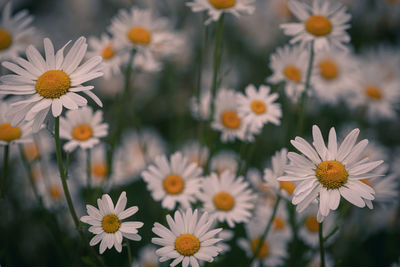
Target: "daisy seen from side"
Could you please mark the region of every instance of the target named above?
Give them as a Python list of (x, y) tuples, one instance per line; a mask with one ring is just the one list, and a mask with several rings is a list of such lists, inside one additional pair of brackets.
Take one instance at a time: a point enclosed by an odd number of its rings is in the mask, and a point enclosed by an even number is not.
[(288, 5), (290, 10), (300, 22), (296, 23), (285, 23), (280, 25), (286, 35), (294, 37), (290, 41), (291, 44), (298, 43), (303, 47), (304, 47), (314, 41), (314, 48), (316, 51), (333, 47), (344, 50), (348, 48), (344, 45), (350, 41), (350, 37), (346, 30), (350, 27), (349, 20), (351, 19), (351, 15), (347, 13), (346, 7), (342, 4), (336, 1), (330, 0), (313, 0), (311, 5), (298, 0), (291, 0)]
[(186, 5), (190, 7), (193, 12), (200, 12), (207, 11), (209, 18), (205, 22), (205, 26), (214, 21), (218, 21), (222, 14), (227, 13), (233, 14), (234, 16), (239, 17), (242, 15), (251, 15), (255, 10), (255, 0), (194, 0), (191, 2), (187, 2)]
[(169, 161), (165, 155), (158, 156), (155, 158), (154, 163), (149, 165), (141, 174), (144, 180), (147, 184), (147, 188), (151, 191), (152, 196), (155, 201), (162, 201), (161, 206), (172, 211), (178, 203), (182, 208), (189, 208), (191, 203), (195, 202), (200, 192), (201, 182), (200, 176), (202, 173), (202, 169), (197, 164), (192, 162), (190, 163), (187, 158), (183, 156), (181, 152), (176, 152), (170, 156), (170, 160)]
[(358, 207), (364, 207), (365, 203), (364, 199), (374, 200), (374, 190), (361, 181), (361, 179), (369, 179), (379, 176), (371, 172), (384, 161), (370, 161), (367, 159), (359, 159), (368, 144), (368, 140), (364, 139), (356, 144), (357, 138), (359, 134), (359, 129), (355, 129), (349, 133), (339, 146), (337, 141), (335, 129), (332, 127), (329, 133), (328, 148), (325, 144), (320, 129), (315, 124), (312, 129), (313, 137), (313, 148), (307, 141), (300, 137), (296, 137), (295, 140), (291, 140), (292, 145), (302, 153), (289, 152), (288, 157), (290, 161), (289, 165), (285, 169), (285, 175), (278, 178), (278, 181), (295, 181), (299, 182), (293, 193), (292, 203), (297, 206), (297, 211), (302, 212), (312, 202), (317, 199), (319, 200), (319, 212), (318, 221), (322, 222), (326, 216), (328, 216), (330, 210), (336, 210), (339, 205), (341, 197)]
[(103, 122), (103, 113), (100, 109), (94, 113), (91, 107), (84, 107), (77, 110), (71, 110), (66, 113), (66, 116), (61, 118), (60, 123), (60, 137), (69, 141), (63, 147), (65, 151), (70, 152), (74, 151), (78, 146), (82, 149), (90, 149), (100, 142), (100, 138), (107, 136), (108, 132), (108, 124)]
[(203, 261), (212, 262), (217, 255), (222, 251), (217, 245), (222, 240), (215, 236), (223, 229), (221, 228), (214, 229), (212, 228), (214, 220), (210, 218), (206, 212), (202, 213), (197, 210), (188, 209), (185, 211), (176, 211), (173, 218), (168, 214), (166, 218), (170, 229), (156, 222), (152, 230), (158, 237), (152, 238), (152, 243), (163, 246), (157, 250), (156, 253), (160, 258), (160, 262), (164, 262), (168, 260), (173, 259), (170, 266), (175, 266), (180, 263), (185, 267), (191, 266), (194, 267), (199, 267), (199, 261)]
[(237, 177), (229, 171), (225, 171), (219, 176), (213, 172), (209, 177), (202, 179), (202, 191), (199, 197), (203, 204), (203, 208), (214, 218), (220, 222), (226, 222), (232, 229), (237, 223), (248, 222), (250, 219), (256, 198), (256, 196), (253, 191), (249, 188), (249, 184), (241, 177)]
[(33, 130), (35, 131), (39, 129), (51, 109), (51, 113), (53, 117), (58, 117), (62, 114), (63, 107), (74, 110), (87, 105), (87, 100), (78, 93), (82, 93), (90, 97), (100, 106), (103, 106), (100, 100), (91, 90), (95, 87), (81, 85), (84, 83), (103, 75), (101, 61), (101, 57), (95, 57), (91, 58), (84, 63), (80, 65), (85, 55), (87, 46), (85, 37), (80, 37), (73, 45), (64, 58), (64, 50), (69, 42), (55, 53), (52, 42), (47, 38), (44, 39), (45, 60), (36, 48), (29, 46), (26, 50), (27, 60), (20, 58), (16, 59), (17, 64), (5, 61), (1, 64), (6, 68), (15, 73), (7, 75), (1, 76), (0, 94), (21, 95), (27, 98), (13, 103), (9, 113), (12, 118), (12, 124), (16, 125), (25, 120), (29, 121), (33, 120)]
[(138, 229), (143, 226), (143, 222), (133, 221), (121, 221), (133, 215), (138, 211), (138, 207), (134, 206), (126, 209), (127, 200), (126, 193), (122, 192), (115, 207), (109, 195), (105, 193), (101, 198), (97, 199), (98, 209), (91, 205), (86, 205), (88, 215), (81, 217), (80, 220), (85, 223), (90, 224), (89, 231), (96, 235), (90, 240), (90, 245), (94, 246), (100, 243), (99, 249), (100, 255), (104, 252), (106, 248), (110, 249), (114, 246), (118, 252), (122, 252), (122, 241), (123, 237), (135, 241), (140, 241), (141, 237), (138, 233)]

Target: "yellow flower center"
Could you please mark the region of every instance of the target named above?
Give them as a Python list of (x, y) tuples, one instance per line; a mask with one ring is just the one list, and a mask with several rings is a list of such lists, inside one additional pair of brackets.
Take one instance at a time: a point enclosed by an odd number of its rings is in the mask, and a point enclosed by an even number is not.
[(49, 189), (49, 193), (52, 199), (57, 200), (59, 200), (61, 197), (61, 193), (58, 187), (54, 186), (50, 186)]
[(285, 225), (285, 221), (281, 218), (277, 217), (275, 217), (273, 221), (273, 226), (275, 230), (280, 230), (284, 229), (286, 224)]
[(219, 192), (221, 193), (217, 193), (214, 197), (213, 200), (215, 207), (219, 210), (227, 211), (232, 210), (235, 204), (235, 201), (233, 197), (228, 193), (224, 192)]
[(67, 93), (71, 85), (71, 81), (68, 75), (64, 72), (60, 70), (49, 70), (41, 75), (38, 79), (36, 83), (36, 90), (38, 94), (45, 98), (51, 99), (58, 98), (63, 95)]
[(304, 223), (305, 223), (306, 228), (311, 232), (313, 233), (317, 233), (319, 230), (319, 225), (316, 216), (310, 216), (306, 218)]
[(151, 36), (150, 32), (146, 29), (142, 27), (132, 27), (129, 32), (128, 35), (129, 40), (134, 44), (148, 45), (149, 44), (151, 40)]
[(90, 125), (84, 124), (76, 126), (73, 130), (72, 133), (73, 138), (80, 141), (85, 141), (89, 139), (93, 136), (93, 131)]
[(316, 170), (316, 176), (320, 183), (326, 188), (331, 189), (335, 189), (339, 188), (345, 184), (346, 184), (348, 176), (348, 174), (343, 164), (337, 161), (322, 161), (318, 166)]
[[(263, 239), (261, 247), (257, 255), (255, 256), (259, 259), (262, 259), (268, 256), (269, 250), (269, 246)], [(253, 253), (254, 254), (255, 254), (258, 247), (259, 246), (260, 238), (256, 238), (251, 241), (251, 249)]]
[(179, 236), (178, 236), (175, 241), (175, 248), (178, 252), (179, 253), (184, 256), (191, 256), (195, 254), (199, 249), (200, 247), (200, 243), (199, 239), (195, 236), (191, 234), (183, 234)]
[(217, 9), (225, 9), (233, 7), (235, 4), (235, 0), (209, 0), (210, 4), (216, 8)]
[(251, 104), (251, 108), (253, 112), (257, 114), (261, 114), (265, 113), (267, 109), (266, 105), (262, 101), (258, 100), (253, 100)]
[(21, 137), (21, 131), (19, 127), (12, 127), (10, 123), (2, 123), (4, 124), (0, 124), (0, 140), (7, 142), (10, 142), (17, 139)]
[(118, 218), (115, 214), (111, 214), (103, 217), (102, 222), (101, 222), (103, 230), (107, 233), (113, 233), (117, 232), (120, 227), (121, 224)]
[(103, 50), (102, 53), (102, 57), (105, 59), (109, 59), (113, 57), (115, 53), (112, 46), (111, 45), (107, 45)]
[(338, 69), (336, 65), (333, 61), (329, 60), (325, 60), (321, 62), (320, 62), (319, 66), (321, 75), (324, 79), (329, 80), (335, 79), (338, 75)]
[(292, 195), (295, 189), (295, 185), (292, 182), (288, 181), (279, 181), (280, 185), (280, 189), (282, 189), (286, 191), (290, 195)]
[(95, 163), (97, 164), (92, 164), (91, 169), (91, 173), (95, 175), (94, 176), (101, 180), (102, 180), (107, 176), (108, 170), (108, 165), (104, 163)]
[(239, 117), (238, 116), (237, 112), (228, 110), (226, 111), (224, 111), (221, 116), (222, 122), (223, 125), (227, 128), (232, 129), (236, 129), (240, 127), (241, 121)]
[(0, 27), (0, 50), (4, 50), (11, 46), (12, 42), (12, 37), (10, 33), (4, 29), (1, 29)]
[(184, 183), (183, 179), (179, 176), (174, 174), (170, 174), (172, 175), (169, 175), (164, 179), (163, 184), (164, 190), (169, 194), (170, 194), (174, 195), (179, 194), (183, 191), (184, 187)]
[(290, 66), (286, 66), (284, 70), (284, 74), (288, 79), (293, 81), (296, 82), (300, 82), (301, 80), (301, 73), (300, 69), (293, 65), (288, 65)]
[(311, 34), (317, 36), (324, 36), (329, 34), (332, 30), (332, 25), (330, 21), (327, 17), (319, 15), (313, 15), (307, 19), (305, 26), (306, 30)]
[(39, 158), (40, 154), (38, 146), (37, 147), (36, 143), (27, 143), (29, 144), (24, 144), (23, 149), (24, 155), (28, 160), (32, 160), (31, 161), (36, 159)]
[(382, 97), (382, 93), (380, 89), (376, 86), (372, 85), (366, 87), (365, 92), (368, 97), (373, 100), (380, 100)]

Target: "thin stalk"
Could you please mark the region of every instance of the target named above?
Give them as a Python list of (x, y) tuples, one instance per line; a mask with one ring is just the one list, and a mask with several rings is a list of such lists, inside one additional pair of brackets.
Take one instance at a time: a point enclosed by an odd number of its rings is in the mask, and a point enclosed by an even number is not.
[(6, 182), (8, 169), (9, 153), (9, 144), (8, 144), (4, 146), (3, 160), (3, 164), (1, 180), (1, 193), (0, 198), (4, 197), (5, 196), (6, 186)]
[(303, 92), (301, 96), (301, 99), (299, 105), (299, 109), (298, 113), (299, 115), (298, 124), (297, 126), (298, 132), (297, 134), (301, 136), (302, 132), (303, 132), (304, 118), (305, 117), (304, 112), (306, 102), (311, 83), (310, 84), (311, 78), (312, 70), (314, 59), (314, 41), (312, 41), (310, 45), (310, 54), (307, 71), (306, 76), (305, 87)]
[(64, 169), (60, 141), (60, 135), (59, 130), (60, 126), (59, 117), (55, 117), (55, 125), (54, 136), (56, 148), (56, 155), (58, 167), (62, 184), (65, 197), (67, 201), (68, 207), (76, 228), (83, 242), (90, 252), (98, 264), (102, 266), (105, 266), (93, 249), (89, 244), (87, 239), (83, 232), (79, 226), (79, 220), (75, 211), (69, 190), (67, 183), (65, 173), (66, 175), (66, 170)]
[(210, 121), (211, 123), (214, 113), (214, 108), (215, 110), (214, 102), (216, 94), (217, 89), (218, 75), (219, 71), (222, 52), (222, 38), (223, 34), (224, 16), (224, 12), (220, 17), (218, 23), (216, 32), (215, 43), (214, 57), (213, 68), (213, 76), (211, 92), (211, 99), (210, 103), (211, 107), (210, 117)]
[[(131, 49), (130, 55), (127, 67), (125, 71), (124, 82), (124, 86), (123, 91), (118, 101), (116, 101), (117, 105), (116, 106), (116, 115), (115, 113), (117, 119), (116, 123), (115, 132), (111, 135), (110, 146), (109, 150), (107, 152), (107, 165), (108, 167), (107, 178), (111, 177), (112, 172), (112, 168), (113, 160), (112, 160), (116, 144), (119, 137), (121, 135), (124, 115), (123, 114), (124, 109), (126, 101), (129, 95), (130, 85), (130, 79), (132, 72), (132, 65), (135, 53), (135, 49)], [(139, 128), (138, 121), (134, 114), (134, 110), (132, 107), (131, 111), (134, 117), (134, 125)]]
[(91, 186), (91, 151), (92, 150), (88, 149), (86, 151), (86, 165), (87, 181), (87, 187), (90, 188)]
[(276, 215), (281, 198), (279, 195), (274, 206), (272, 214), (264, 231), (261, 237), (260, 238), (255, 251), (251, 259), (250, 260), (250, 265), (248, 266), (252, 266), (251, 265), (259, 253), (261, 249), (263, 243), (268, 234), (269, 231), (272, 225), (274, 219)]
[(42, 204), (42, 200), (39, 194), (31, 171), (31, 167), (24, 154), (23, 151), (22, 145), (19, 145), (19, 148), (20, 156), (22, 160), (22, 162), (28, 177), (35, 197), (41, 206)]
[(320, 257), (320, 265), (321, 267), (325, 267), (325, 253), (324, 246), (323, 229), (323, 222), (322, 222), (320, 223), (319, 224), (319, 239)]
[(324, 242), (326, 242), (331, 237), (339, 230), (339, 226), (336, 226), (328, 235), (324, 237)]
[(125, 243), (127, 248), (128, 258), (128, 266), (130, 267), (132, 265), (133, 259), (130, 246), (128, 239), (125, 239)]

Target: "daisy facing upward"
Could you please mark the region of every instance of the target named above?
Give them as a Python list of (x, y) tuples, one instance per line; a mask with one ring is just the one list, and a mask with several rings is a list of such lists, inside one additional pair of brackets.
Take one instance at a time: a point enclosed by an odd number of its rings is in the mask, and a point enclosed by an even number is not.
[(328, 141), (328, 148), (326, 146), (319, 128), (315, 124), (312, 131), (313, 133), (313, 147), (301, 137), (296, 137), (295, 140), (291, 140), (292, 145), (303, 154), (299, 154), (292, 152), (287, 153), (290, 161), (289, 166), (285, 167), (286, 176), (282, 176), (277, 179), (280, 181), (300, 181), (293, 193), (292, 204), (297, 205), (297, 211), (302, 212), (312, 202), (316, 199), (319, 199), (319, 208), (317, 217), (319, 222), (323, 221), (324, 217), (328, 216), (330, 210), (337, 210), (341, 196), (351, 203), (359, 207), (363, 207), (366, 205), (365, 200), (373, 200), (375, 193), (373, 189), (361, 181), (363, 179), (368, 179), (380, 176), (371, 172), (384, 161), (370, 161), (367, 159), (363, 159), (362, 154), (369, 141), (365, 139), (356, 144), (357, 138), (359, 134), (359, 130), (355, 129), (349, 133), (339, 147), (337, 140), (335, 129), (331, 128)]
[(83, 86), (82, 84), (95, 78), (102, 76), (101, 57), (95, 57), (91, 58), (81, 65), (80, 64), (85, 55), (87, 46), (85, 37), (80, 37), (73, 45), (65, 57), (63, 52), (68, 43), (55, 53), (52, 42), (47, 38), (44, 39), (45, 60), (36, 48), (29, 46), (26, 50), (27, 61), (20, 57), (16, 59), (17, 64), (9, 62), (2, 62), (3, 66), (16, 74), (3, 75), (0, 79), (3, 84), (0, 85), (0, 94), (20, 95), (26, 97), (25, 99), (12, 104), (9, 114), (12, 116), (12, 125), (18, 124), (25, 119), (29, 121), (33, 120), (33, 130), (38, 131), (50, 110), (54, 117), (58, 117), (62, 114), (63, 107), (74, 110), (87, 105), (87, 100), (78, 93), (83, 93), (90, 97), (100, 106), (102, 106), (100, 99), (92, 92), (93, 86)]
[(334, 47), (345, 50), (347, 49), (344, 44), (349, 42), (350, 38), (346, 31), (350, 26), (348, 23), (351, 17), (346, 11), (345, 6), (334, 0), (313, 0), (311, 5), (302, 2), (298, 0), (291, 0), (289, 3), (289, 9), (296, 17), (301, 22), (295, 23), (289, 23), (281, 24), (281, 27), (286, 35), (293, 37), (289, 43), (300, 43), (302, 47), (314, 40), (314, 46), (316, 51), (323, 49), (329, 49), (330, 47)]

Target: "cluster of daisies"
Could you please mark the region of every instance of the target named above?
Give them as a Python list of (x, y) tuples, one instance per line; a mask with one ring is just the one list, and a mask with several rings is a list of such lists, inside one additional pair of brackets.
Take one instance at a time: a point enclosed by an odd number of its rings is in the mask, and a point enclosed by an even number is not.
[[(367, 139), (359, 140), (360, 130), (355, 127), (338, 131), (332, 126), (326, 143), (319, 127), (312, 126), (312, 143), (299, 136), (290, 141), (297, 152), (282, 148), (273, 155), (262, 173), (234, 151), (224, 149), (217, 151), (212, 144), (205, 146), (196, 140), (187, 142), (175, 153), (168, 154), (168, 144), (153, 128), (117, 129), (111, 134), (101, 111), (88, 106), (88, 100), (102, 107), (102, 101), (93, 92), (93, 80), (102, 76), (108, 81), (119, 77), (128, 91), (131, 71), (155, 72), (161, 70), (164, 59), (180, 53), (185, 41), (182, 35), (173, 29), (168, 19), (159, 17), (149, 10), (136, 8), (122, 9), (112, 20), (107, 32), (98, 37), (81, 37), (55, 50), (53, 43), (48, 37), (43, 40), (44, 55), (33, 46), (25, 43), (35, 30), (31, 25), (33, 18), (24, 10), (12, 16), (10, 1), (4, 6), (0, 28), (0, 58), (6, 74), (0, 77), (0, 144), (8, 152), (9, 145), (20, 144), (21, 155), (36, 193), (43, 197), (47, 209), (58, 209), (72, 199), (68, 206), (82, 206), (81, 190), (94, 188), (105, 194), (97, 199), (97, 207), (88, 204), (80, 221), (89, 225), (88, 231), (94, 234), (89, 243), (90, 247), (98, 245), (100, 254), (114, 247), (117, 252), (122, 252), (124, 240), (140, 241), (143, 222), (127, 220), (140, 210), (137, 206), (127, 207), (128, 199), (125, 191), (121, 193), (115, 205), (108, 192), (136, 181), (144, 181), (153, 200), (168, 212), (163, 223), (153, 222), (151, 245), (143, 248), (133, 266), (155, 266), (160, 262), (171, 261), (170, 265), (199, 266), (229, 251), (233, 242), (243, 250), (252, 266), (277, 266), (283, 264), (288, 255), (287, 245), (293, 238), (295, 230), (312, 252), (316, 247), (322, 234), (330, 243), (336, 238), (339, 219), (336, 213), (342, 199), (360, 208), (395, 204), (398, 193), (398, 179), (390, 166), (383, 162), (385, 152), (379, 154), (372, 143), (369, 149)], [(275, 85), (283, 85), (283, 94), (295, 105), (305, 104), (300, 99), (306, 98), (336, 105), (343, 102), (364, 112), (360, 115), (372, 120), (397, 118), (395, 106), (400, 97), (399, 59), (385, 47), (365, 51), (360, 55), (355, 55), (349, 45), (350, 38), (347, 31), (351, 17), (344, 6), (332, 0), (313, 0), (311, 4), (296, 0), (285, 1), (285, 11), (295, 16), (299, 22), (281, 24), (284, 33), (293, 39), (270, 56), (271, 75), (266, 80), (267, 85), (249, 85), (241, 92), (217, 84), (218, 68), (214, 68), (215, 92), (211, 88), (192, 100), (190, 108), (194, 117), (207, 123), (210, 129), (219, 132), (222, 145), (238, 140), (244, 143), (255, 142), (266, 124), (280, 125), (284, 120)], [(250, 15), (256, 11), (254, 0), (192, 0), (185, 4), (194, 12), (207, 12), (204, 28), (213, 23), (223, 24), (225, 14)], [(53, 155), (60, 157), (58, 138), (64, 139), (63, 150), (67, 162), (55, 164)], [(246, 234), (237, 237), (233, 231), (243, 224)], [(317, 255), (313, 252), (309, 260), (319, 264)], [(289, 208), (294, 206), (299, 215), (294, 218)], [(119, 139), (115, 148), (112, 137)], [(125, 103), (123, 98), (116, 108)]]

